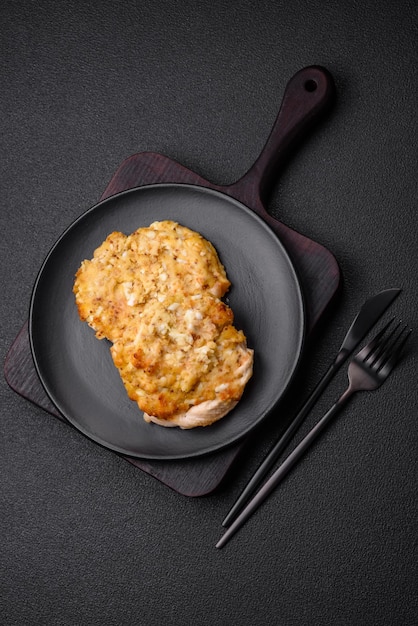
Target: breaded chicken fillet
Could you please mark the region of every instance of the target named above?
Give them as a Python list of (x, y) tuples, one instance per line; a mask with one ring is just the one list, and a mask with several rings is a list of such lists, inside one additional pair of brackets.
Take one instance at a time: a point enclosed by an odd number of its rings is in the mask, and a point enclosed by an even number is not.
[(245, 335), (233, 327), (233, 311), (220, 299), (231, 285), (213, 246), (198, 233), (167, 219), (139, 229), (129, 236), (114, 231), (95, 251), (93, 259), (83, 261), (76, 275), (74, 290), (80, 318), (94, 329), (98, 338), (108, 338), (112, 343), (111, 354), (130, 398), (138, 403), (146, 421), (152, 421), (161, 425), (188, 428), (208, 425), (224, 416), (237, 404), (252, 373), (253, 351), (247, 348)]

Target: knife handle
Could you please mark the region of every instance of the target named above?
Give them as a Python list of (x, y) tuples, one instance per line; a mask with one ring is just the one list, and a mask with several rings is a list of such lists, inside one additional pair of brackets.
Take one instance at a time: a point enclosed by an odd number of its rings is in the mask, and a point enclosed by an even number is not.
[(215, 546), (221, 549), (229, 540), (249, 518), (252, 514), (285, 477), (310, 447), (329, 423), (339, 412), (355, 391), (350, 385), (340, 398), (304, 438), (289, 455), (285, 460), (273, 473), (253, 498), (248, 503), (243, 509)]
[(228, 527), (238, 515), (246, 503), (256, 490), (269, 471), (274, 465), (294, 434), (302, 423), (309, 412), (314, 405), (325, 388), (341, 366), (345, 359), (342, 356), (338, 355), (309, 396), (299, 411), (285, 431), (277, 441), (254, 474), (229, 512), (222, 523), (223, 527)]

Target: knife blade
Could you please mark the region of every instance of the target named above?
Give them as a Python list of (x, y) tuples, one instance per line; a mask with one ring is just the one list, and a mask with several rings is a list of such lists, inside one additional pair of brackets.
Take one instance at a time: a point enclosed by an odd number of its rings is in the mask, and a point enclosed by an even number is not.
[(321, 394), (342, 365), (387, 309), (401, 292), (400, 288), (393, 288), (382, 291), (365, 302), (351, 324), (333, 361), (290, 424), (262, 462), (221, 524), (227, 528), (236, 517), (278, 458), (307, 415), (318, 399)]

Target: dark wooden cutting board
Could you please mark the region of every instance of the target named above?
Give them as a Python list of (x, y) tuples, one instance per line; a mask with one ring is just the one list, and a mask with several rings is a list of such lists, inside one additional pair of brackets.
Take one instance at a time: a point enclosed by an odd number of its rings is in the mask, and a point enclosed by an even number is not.
[[(220, 186), (210, 182), (166, 156), (153, 152), (138, 153), (126, 159), (117, 170), (102, 195), (100, 200), (122, 191), (149, 184), (168, 183), (192, 184), (215, 189), (235, 198), (253, 210), (267, 222), (284, 244), (298, 274), (305, 301), (308, 333), (314, 328), (338, 290), (340, 279), (339, 267), (334, 257), (326, 248), (290, 228), (268, 214), (265, 207), (268, 192), (281, 165), (285, 163), (298, 140), (303, 137), (313, 124), (328, 108), (333, 101), (334, 89), (332, 78), (324, 68), (313, 66), (299, 71), (288, 83), (279, 113), (267, 142), (256, 162), (242, 178), (232, 185)], [(126, 460), (181, 494), (189, 496), (200, 496), (210, 493), (219, 485), (245, 443), (245, 440), (215, 453), (192, 459), (163, 461), (152, 461), (124, 456)], [(25, 323), (7, 354), (4, 371), (7, 382), (13, 390), (51, 414), (68, 423), (49, 400), (37, 376), (30, 349), (27, 323)]]

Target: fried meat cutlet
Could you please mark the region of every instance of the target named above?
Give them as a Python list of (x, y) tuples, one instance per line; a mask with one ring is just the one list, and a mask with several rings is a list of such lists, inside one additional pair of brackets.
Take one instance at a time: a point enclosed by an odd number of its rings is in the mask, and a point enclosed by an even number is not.
[(105, 337), (112, 342), (111, 354), (129, 396), (144, 413), (144, 419), (161, 425), (188, 428), (209, 425), (227, 414), (237, 404), (252, 373), (253, 351), (247, 348), (245, 335), (234, 327), (232, 310), (220, 299), (228, 290), (230, 283), (214, 247), (198, 233), (167, 219), (138, 230), (128, 236), (117, 232), (111, 233), (95, 251), (92, 259), (83, 261), (76, 275), (74, 290), (80, 318), (91, 326), (100, 340)]

